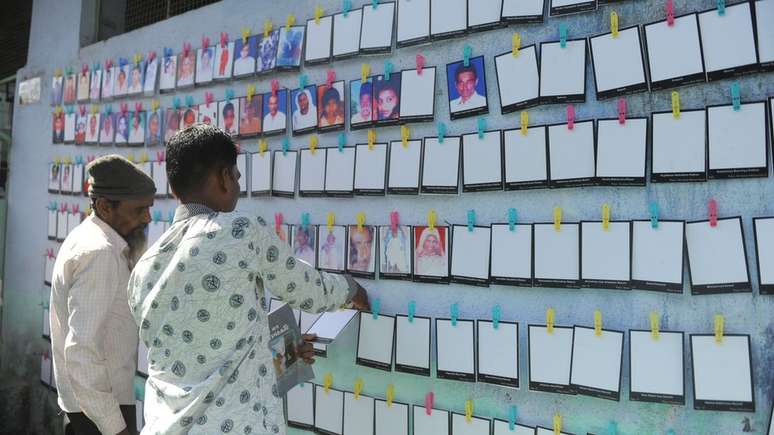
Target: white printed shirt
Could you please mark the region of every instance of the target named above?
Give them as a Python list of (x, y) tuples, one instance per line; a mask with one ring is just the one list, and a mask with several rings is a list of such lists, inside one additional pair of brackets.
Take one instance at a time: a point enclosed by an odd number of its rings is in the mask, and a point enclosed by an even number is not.
[(276, 380), (269, 348), (268, 305), (265, 297), (264, 286), (277, 297), (295, 308), (317, 313), (336, 309), (350, 299), (350, 289), (345, 277), (321, 273), (308, 264), (293, 257), (287, 244), (279, 239), (263, 218), (213, 212), (203, 205), (189, 204), (178, 207), (173, 224), (139, 261), (132, 274), (129, 285), (131, 309), (140, 328), (140, 337), (148, 347), (149, 375), (146, 385), (144, 434), (286, 434), (282, 400), (276, 389)]

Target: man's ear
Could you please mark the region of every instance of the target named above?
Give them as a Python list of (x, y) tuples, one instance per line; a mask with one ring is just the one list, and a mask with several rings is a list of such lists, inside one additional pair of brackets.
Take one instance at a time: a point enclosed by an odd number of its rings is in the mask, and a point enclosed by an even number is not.
[(222, 191), (227, 191), (230, 187), (230, 182), (233, 176), (231, 168), (227, 166), (222, 167), (217, 173), (218, 181), (219, 186)]

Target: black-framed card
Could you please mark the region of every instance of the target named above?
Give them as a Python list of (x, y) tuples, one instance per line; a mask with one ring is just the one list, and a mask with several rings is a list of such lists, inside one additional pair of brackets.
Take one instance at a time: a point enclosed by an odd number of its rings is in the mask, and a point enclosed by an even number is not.
[[(163, 126), (164, 126), (164, 143), (168, 142), (180, 129), (181, 122), (180, 118), (180, 114), (177, 109), (171, 108), (166, 108)], [(113, 123), (115, 129), (115, 118), (117, 114), (114, 114), (114, 119)], [(217, 108), (217, 104), (213, 104), (214, 107)]]
[(214, 45), (209, 47), (202, 47), (197, 49), (197, 55), (195, 81), (195, 85), (204, 85), (212, 82), (215, 70), (215, 49)]
[(580, 103), (585, 102), (586, 84), (586, 75), (587, 39), (568, 39), (564, 48), (559, 41), (540, 43), (540, 103), (545, 104), (570, 103)]
[(501, 26), (501, 20), (503, 0), (467, 0), (467, 27), (471, 30), (486, 30)]
[(428, 411), (424, 406), (412, 405), (412, 422), (414, 434), (433, 435), (449, 435), (450, 412), (433, 408)]
[(355, 80), (351, 80), (349, 88), (350, 94), (349, 102), (350, 106), (350, 129), (353, 130), (367, 128), (372, 125), (375, 119), (375, 107), (373, 97), (373, 80), (370, 78), (363, 84), (360, 79)]
[(82, 71), (77, 74), (77, 103), (85, 102), (89, 101), (90, 93), (90, 74), (88, 67)]
[[(68, 144), (74, 143), (75, 139), (76, 119), (76, 113), (68, 113), (64, 115), (64, 130), (62, 135), (63, 137), (63, 143)], [(113, 141), (111, 136), (110, 141), (111, 145)], [(111, 121), (111, 127), (113, 126)], [(112, 121), (112, 117), (110, 117), (111, 120)], [(107, 134), (105, 137), (107, 138)]]
[(118, 66), (109, 66), (105, 62), (105, 67), (102, 74), (101, 93), (101, 98), (103, 101), (111, 99), (113, 96), (115, 78), (117, 74), (118, 70)]
[(332, 55), (334, 59), (341, 59), (357, 55), (360, 49), (360, 39), (362, 23), (362, 9), (355, 9), (349, 11), (336, 14), (333, 17), (333, 32)]
[(57, 224), (57, 218), (58, 214), (56, 209), (48, 209), (47, 216), (47, 236), (48, 240), (56, 240)]
[[(116, 125), (115, 127), (116, 114), (110, 113), (103, 113), (101, 117), (99, 139), (98, 144), (101, 146), (108, 146), (113, 145), (114, 141)], [(67, 122), (67, 118), (65, 118), (65, 143), (67, 143), (68, 126)]]
[(50, 92), (51, 98), (50, 96), (51, 107), (62, 106), (63, 97), (63, 93), (64, 77), (61, 75), (54, 75), (52, 78), (52, 84)]
[(509, 113), (535, 106), (540, 102), (539, 94), (540, 86), (539, 65), (536, 44), (520, 48), (516, 57), (511, 50), (495, 57), (496, 74), (502, 114)]
[(62, 174), (61, 179), (61, 186), (60, 193), (65, 194), (72, 194), (73, 190), (73, 163), (63, 163), (61, 166), (61, 170)]
[(566, 223), (562, 222), (559, 230), (556, 230), (553, 223), (533, 223), (533, 286), (541, 287), (578, 288), (580, 284), (580, 223)]
[(451, 430), (450, 435), (490, 435), (492, 423), (490, 419), (476, 416), (471, 416), (470, 421), (465, 414), (452, 413), (451, 422)]
[(360, 38), (360, 53), (365, 54), (390, 53), (392, 46), (396, 2), (385, 2), (383, 3), (378, 3), (374, 6), (368, 7), (369, 5), (363, 8), (362, 27)]
[(404, 146), (403, 141), (391, 141), (389, 147), (389, 157), (387, 181), (387, 193), (391, 194), (406, 195), (415, 195), (419, 194), (421, 161), (422, 157), (422, 140), (408, 140)]
[[(144, 145), (145, 139), (146, 113), (145, 111), (134, 111), (129, 113), (130, 122), (129, 123), (128, 146), (138, 147)], [(94, 114), (89, 121), (90, 125), (87, 128), (87, 132), (86, 136), (88, 140), (91, 124), (96, 117)], [(96, 123), (94, 123), (95, 127)]]
[[(291, 228), (291, 249), (295, 258), (304, 262), (313, 267), (317, 267), (317, 226), (309, 226), (303, 227), (299, 225), (293, 225)], [(302, 312), (301, 322), (302, 330), (305, 334), (318, 318), (314, 318), (314, 321), (306, 325), (304, 323), (304, 317)]]
[(317, 86), (318, 130), (324, 132), (339, 130), (344, 129), (345, 123), (345, 84), (343, 80), (334, 82), (330, 84), (321, 84)]
[(606, 230), (600, 221), (582, 221), (580, 234), (581, 242), (581, 286), (588, 288), (599, 288), (625, 290), (631, 289), (631, 221), (610, 221)]
[(371, 313), (367, 312), (363, 312), (360, 318), (356, 351), (356, 364), (364, 366), (386, 371), (391, 371), (394, 351), (395, 325), (395, 317), (387, 315), (379, 314), (375, 316)]
[(257, 43), (257, 36), (253, 35), (246, 38), (236, 38), (235, 40), (233, 65), (232, 74), (233, 78), (240, 78), (249, 76), (255, 73), (256, 69)]
[(342, 225), (325, 226), (321, 225), (317, 227), (317, 267), (322, 270), (330, 272), (345, 272), (347, 233), (347, 227)]
[(354, 193), (361, 196), (383, 196), (386, 190), (387, 174), (387, 157), (388, 145), (385, 143), (375, 143), (371, 148), (366, 144), (360, 144), (356, 145)]
[(578, 394), (610, 400), (620, 401), (620, 395), (624, 341), (624, 332), (606, 329), (602, 329), (601, 335), (597, 336), (594, 327), (574, 326), (571, 373), (571, 385)]
[(401, 104), (401, 74), (391, 74), (389, 81), (384, 75), (380, 75), (372, 77), (373, 91), (374, 119), (377, 125), (393, 125), (397, 123), (400, 118)]
[[(185, 53), (185, 52), (178, 54), (177, 71), (177, 79), (176, 88), (185, 88), (194, 86), (196, 63), (196, 51), (192, 49)], [(117, 85), (120, 85), (120, 72), (117, 81)], [(115, 95), (117, 96), (120, 94), (116, 92)]]
[(490, 256), (491, 244), (491, 228), (487, 226), (476, 226), (470, 227), (466, 225), (452, 225), (452, 252), (450, 264), (450, 274), (451, 282), (485, 287), (489, 287)]
[[(555, 435), (555, 431), (552, 429), (544, 428), (546, 427), (537, 426), (535, 429), (535, 435)], [(560, 435), (574, 435), (571, 433), (562, 431), (561, 430)]]
[(483, 132), (483, 138), (478, 133), (466, 134), (462, 136), (462, 162), (463, 192), (469, 192), (503, 190), (502, 134), (500, 130)]
[(461, 152), (461, 137), (455, 136), (453, 137), (444, 137), (442, 142), (436, 137), (425, 137), (423, 147), (422, 170), (421, 193), (458, 194), (459, 187)]
[(596, 147), (596, 176), (598, 184), (608, 186), (645, 186), (646, 180), (647, 145), (648, 133), (648, 118), (626, 118), (623, 124), (616, 118), (614, 119), (597, 119)]
[(643, 26), (643, 35), (650, 81), (651, 91), (655, 91), (702, 82), (706, 81), (705, 69), (698, 24), (698, 15), (694, 13), (674, 17), (674, 25), (669, 25), (667, 20), (658, 21)]
[(93, 103), (100, 101), (101, 81), (102, 73), (102, 69), (98, 68), (91, 71), (90, 87), (89, 94), (89, 100)]
[(532, 287), (532, 225), (514, 223), (512, 230), (510, 224), (501, 224), (493, 223), (491, 227), (490, 276), (490, 283), (495, 284), (511, 285), (528, 287)]
[(236, 161), (237, 169), (241, 175), (238, 181), (241, 196), (247, 196), (248, 192), (249, 179), (250, 173), (248, 170), (248, 164), (247, 153), (238, 153)]
[(374, 435), (409, 435), (409, 405), (404, 403), (393, 401), (389, 403), (386, 400), (376, 399), (374, 403)]
[(356, 147), (343, 147), (336, 149), (332, 149), (327, 153), (326, 162), (325, 192), (328, 196), (337, 197), (349, 197), (353, 195), (354, 187), (355, 162), (356, 152)]
[(168, 196), (168, 182), (166, 170), (166, 163), (164, 160), (152, 162), (152, 176), (154, 183), (156, 187), (156, 198), (164, 198)]
[(774, 402), (770, 414), (768, 426), (768, 430), (767, 434), (770, 435), (774, 435)]
[(411, 280), (413, 270), (412, 253), (412, 230), (411, 226), (405, 225), (396, 225), (394, 230), (392, 226), (378, 226), (379, 244), (379, 275), (380, 279), (392, 279)]
[(68, 225), (69, 213), (66, 208), (64, 209), (60, 208), (57, 215), (57, 235), (56, 240), (59, 242), (63, 242), (66, 238), (68, 234)]
[[(210, 125), (218, 126), (218, 106), (215, 102), (207, 104), (201, 104), (198, 106), (197, 115), (198, 122)], [(255, 96), (252, 98), (256, 98)]]
[(353, 276), (374, 279), (376, 274), (378, 235), (376, 226), (371, 226), (365, 225), (361, 227), (357, 225), (349, 225), (347, 237), (347, 257), (346, 268), (348, 273)]
[(750, 335), (734, 334), (724, 334), (719, 344), (714, 334), (690, 334), (693, 383), (694, 409), (699, 410), (750, 412), (755, 412), (754, 388)]
[(277, 196), (282, 197), (293, 198), (295, 194), (296, 182), (296, 172), (298, 156), (298, 151), (274, 151), (273, 162), (272, 191), (271, 192), (272, 196)]
[(613, 37), (611, 32), (588, 38), (596, 88), (596, 96), (598, 100), (647, 91), (648, 86), (642, 53), (640, 29), (637, 25), (619, 30), (617, 36)]
[(399, 372), (425, 376), (430, 376), (431, 332), (431, 319), (427, 317), (415, 316), (396, 315), (395, 360), (395, 371)]
[(315, 412), (314, 393), (315, 385), (308, 382), (299, 385), (289, 390), (286, 396), (286, 402), (287, 420), (288, 426), (303, 429), (310, 429), (314, 428), (314, 416)]
[(681, 110), (679, 118), (674, 117), (672, 111), (660, 112), (654, 112), (651, 116), (651, 171), (650, 178), (652, 182), (676, 182), (705, 181), (707, 177), (707, 118), (705, 109), (697, 110)]
[(469, 58), (469, 63), (466, 67), (464, 61), (460, 61), (447, 64), (446, 70), (449, 110), (451, 119), (456, 119), (489, 113), (488, 106), (486, 79), (484, 60), (484, 56)]
[(542, 23), (544, 18), (545, 0), (503, 0), (501, 19), (508, 23), (521, 24), (538, 23)]
[(708, 294), (752, 292), (741, 217), (717, 218), (717, 225), (713, 228), (708, 220), (688, 222), (685, 229), (691, 291), (695, 295)]
[(163, 109), (158, 108), (154, 111), (148, 111), (146, 115), (147, 119), (147, 124), (145, 141), (145, 145), (148, 147), (160, 146), (164, 143), (163, 138), (163, 122), (164, 114)]
[(62, 101), (64, 105), (71, 105), (76, 103), (77, 97), (77, 73), (73, 73), (65, 76), (64, 80), (63, 97)]
[(442, 39), (462, 35), (467, 29), (467, 0), (430, 0), (430, 34), (432, 39)]
[(314, 428), (316, 433), (327, 435), (343, 435), (344, 406), (344, 392), (332, 388), (326, 389), (320, 385), (314, 385)]
[(547, 138), (547, 126), (532, 126), (527, 129), (524, 135), (521, 128), (504, 130), (503, 135), (504, 183), (506, 190), (520, 190), (544, 188), (549, 187), (549, 172)]
[(291, 127), (294, 136), (310, 132), (316, 130), (318, 122), (317, 115), (318, 111), (317, 106), (317, 85), (309, 85), (302, 89), (298, 88), (291, 91)]
[(630, 400), (636, 401), (685, 405), (684, 350), (684, 332), (658, 331), (658, 336), (654, 337), (651, 330), (629, 330), (629, 380)]
[(515, 322), (498, 321), (497, 327), (492, 321), (484, 320), (477, 320), (477, 347), (476, 352), (477, 382), (487, 383), (515, 388), (519, 388), (519, 325)]
[(498, 419), (494, 419), (493, 435), (535, 435), (536, 428), (516, 423), (513, 430), (510, 429), (510, 425), (508, 421)]
[(300, 149), (299, 189), (299, 196), (306, 197), (324, 196), (325, 192), (325, 179), (326, 169), (327, 149), (323, 148), (312, 151), (311, 149)]
[[(98, 144), (99, 140), (99, 134), (101, 123), (101, 114), (97, 112), (87, 115), (87, 124), (85, 134), (85, 143), (90, 145), (94, 145)], [(134, 131), (134, 123), (133, 126), (133, 133)], [(143, 120), (144, 122), (144, 115)], [(131, 133), (130, 136), (131, 139)]]
[(774, 262), (774, 217), (755, 217), (753, 220), (754, 236), (756, 253), (756, 262), (758, 274), (758, 284), (760, 294), (774, 294)]
[(769, 154), (766, 112), (766, 102), (758, 102), (741, 104), (738, 111), (731, 105), (707, 106), (707, 143), (708, 179), (768, 177), (768, 166)]
[(237, 123), (238, 126), (239, 136), (243, 138), (256, 136), (261, 132), (262, 116), (262, 95), (254, 95), (249, 98), (245, 97), (241, 97), (238, 99), (239, 103), (239, 119)]
[(61, 185), (62, 171), (62, 167), (61, 163), (51, 162), (50, 164), (49, 162), (48, 191), (50, 193), (56, 194), (60, 193)]
[[(234, 137), (238, 136), (240, 129), (239, 121), (240, 117), (236, 115), (240, 112), (240, 99), (235, 98), (230, 100), (225, 100), (218, 102), (218, 127), (226, 133)], [(187, 124), (185, 117), (183, 119), (184, 125)]]
[[(74, 163), (72, 166), (72, 182), (73, 184), (72, 193), (80, 196), (88, 192), (84, 192), (84, 163)], [(145, 164), (150, 165), (150, 162)]]
[[(46, 255), (45, 259), (44, 270), (44, 284), (50, 287), (51, 286), (51, 282), (53, 278), (53, 272), (56, 259), (55, 257), (50, 255)], [(429, 329), (428, 332), (429, 335)]]
[(529, 379), (529, 390), (534, 391), (540, 391), (567, 394), (575, 394), (570, 382), (574, 331), (574, 327), (554, 326), (550, 333), (546, 325), (528, 325)]
[(216, 45), (215, 50), (213, 79), (216, 81), (220, 81), (230, 79), (232, 75), (233, 68), (235, 41), (222, 41)]
[(654, 229), (651, 220), (633, 220), (632, 225), (632, 288), (673, 293), (682, 293), (683, 289), (685, 237), (685, 222), (676, 220), (658, 220), (658, 226)]
[(396, 42), (396, 46), (399, 48), (426, 42), (430, 39), (430, 27), (431, 17), (430, 0), (398, 0)]
[[(75, 124), (75, 134), (74, 141), (75, 145), (81, 145), (85, 144), (87, 126), (89, 114), (85, 113), (82, 114), (76, 113)], [(129, 124), (128, 119), (128, 114), (119, 114), (117, 125), (117, 136), (120, 135), (123, 139), (121, 143), (124, 144), (128, 141)]]
[[(237, 135), (238, 125), (237, 114), (239, 110), (239, 99), (221, 101), (217, 103), (219, 118), (218, 127), (235, 137)], [(178, 112), (180, 122), (179, 131), (192, 126), (198, 121), (198, 105), (193, 105), (188, 107), (179, 109)]]
[(330, 59), (332, 46), (333, 32), (333, 16), (325, 16), (319, 18), (319, 22), (314, 18), (307, 20), (306, 27), (306, 38), (304, 60), (304, 65), (313, 65), (319, 63), (327, 63)]
[(747, 1), (725, 7), (725, 13), (721, 16), (716, 8), (698, 14), (699, 28), (708, 81), (718, 80), (753, 72), (759, 68), (759, 61), (755, 33), (752, 2)]
[(316, 335), (315, 342), (318, 344), (332, 344), (338, 337), (360, 313), (359, 311), (350, 309), (341, 309), (337, 311), (323, 313), (308, 330), (308, 334)]
[(475, 324), (474, 320), (468, 320), (460, 319), (456, 320), (456, 325), (449, 319), (435, 318), (436, 332), (436, 346), (437, 378), (471, 382), (476, 382), (475, 351), (476, 347)]
[(413, 238), (414, 247), (413, 249), (414, 281), (422, 282), (443, 283), (449, 283), (449, 227), (445, 226), (436, 226), (432, 228), (425, 226), (415, 226), (411, 229), (414, 231)]
[(264, 35), (258, 35), (259, 39), (257, 45), (257, 53), (258, 57), (256, 61), (256, 73), (263, 74), (272, 71), (276, 68), (279, 46), (279, 39), (280, 29), (270, 31), (264, 38)]
[(276, 69), (285, 71), (290, 70), (296, 70), (300, 67), (302, 54), (304, 49), (304, 44), (305, 26), (282, 26), (279, 31), (279, 35), (276, 59)]
[[(175, 89), (177, 78), (177, 56), (173, 54), (167, 56), (163, 56), (159, 80), (159, 91), (162, 93), (171, 92)], [(103, 99), (105, 95), (105, 86), (106, 80), (103, 80)], [(117, 67), (114, 67), (114, 71), (113, 78), (117, 75)], [(108, 74), (106, 72), (105, 77), (107, 78)]]
[(574, 122), (573, 130), (569, 128), (567, 123), (548, 125), (548, 144), (550, 187), (554, 188), (587, 186), (596, 184), (595, 128), (593, 120)]
[(550, 0), (550, 17), (569, 14), (583, 12), (593, 11), (597, 9), (597, 0)]
[(762, 70), (771, 70), (774, 66), (774, 28), (769, 23), (774, 22), (774, 2), (767, 0), (757, 0), (753, 2), (756, 25), (755, 29), (759, 61)]
[(434, 119), (435, 107), (436, 79), (436, 67), (424, 67), (420, 72), (416, 69), (410, 69), (401, 71), (400, 89), (400, 120), (406, 122), (419, 122), (430, 121)]
[(128, 81), (127, 96), (135, 96), (143, 93), (143, 75), (145, 71), (145, 64), (143, 60), (139, 62), (130, 64), (129, 68)]
[(262, 128), (264, 136), (281, 135), (286, 133), (287, 127), (288, 89), (280, 89), (275, 93), (270, 92), (263, 94), (263, 123)]
[(351, 392), (344, 392), (343, 427), (343, 433), (346, 434), (354, 433), (368, 435), (373, 435), (374, 431), (374, 399), (362, 394), (356, 395)]
[(41, 336), (45, 339), (50, 340), (50, 310), (45, 303), (42, 312), (43, 312), (42, 327), (42, 332)]

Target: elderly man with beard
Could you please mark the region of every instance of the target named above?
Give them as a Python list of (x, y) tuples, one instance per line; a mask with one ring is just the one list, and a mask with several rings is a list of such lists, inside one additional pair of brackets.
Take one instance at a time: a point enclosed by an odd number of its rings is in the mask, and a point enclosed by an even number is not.
[(70, 423), (68, 434), (136, 434), (133, 383), (137, 356), (138, 334), (127, 301), (127, 286), (131, 269), (145, 250), (145, 228), (151, 220), (149, 209), (153, 204), (156, 190), (152, 179), (126, 159), (117, 155), (108, 155), (95, 160), (88, 166), (89, 190), (93, 213), (68, 236), (61, 247), (54, 267), (50, 305), (50, 317), (54, 370), (57, 381), (59, 406), (66, 412)]

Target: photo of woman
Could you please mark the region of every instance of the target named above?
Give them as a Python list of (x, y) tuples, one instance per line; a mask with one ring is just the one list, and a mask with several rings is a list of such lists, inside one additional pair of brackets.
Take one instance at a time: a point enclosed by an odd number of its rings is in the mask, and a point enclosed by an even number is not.
[(326, 227), (320, 226), (318, 232), (318, 236), (321, 241), (319, 245), (318, 254), (318, 267), (323, 270), (336, 271), (344, 271), (344, 263), (345, 253), (346, 227), (340, 226), (333, 226), (330, 230)]
[(63, 101), (65, 105), (74, 104), (76, 101), (76, 74), (70, 74), (65, 77), (64, 82)]
[(292, 111), (292, 129), (294, 133), (299, 133), (308, 131), (317, 127), (317, 119), (316, 90), (314, 84), (303, 89), (297, 89), (293, 90), (291, 95)]
[(89, 100), (90, 88), (90, 74), (88, 70), (78, 73), (78, 81), (77, 98), (78, 102), (84, 102)]
[(192, 86), (194, 83), (194, 78), (196, 59), (196, 52), (193, 50), (189, 50), (187, 54), (183, 53), (179, 55), (178, 65), (177, 82), (176, 86), (179, 87)]
[(168, 142), (178, 131), (180, 126), (180, 118), (178, 112), (173, 108), (167, 108), (166, 110), (164, 122), (165, 133), (164, 134), (164, 143)]
[(118, 113), (116, 117), (116, 123), (115, 146), (124, 146), (128, 143), (129, 135), (129, 113)]
[(414, 259), (415, 275), (436, 278), (446, 278), (448, 275), (448, 250), (447, 227), (435, 227), (431, 229), (428, 227), (420, 226), (414, 228), (415, 245), (414, 246)]
[(330, 87), (327, 85), (322, 85), (318, 86), (319, 119), (318, 126), (320, 129), (329, 130), (339, 128), (343, 128), (344, 124), (344, 103), (343, 99), (344, 91), (344, 81), (333, 82)]
[(110, 113), (106, 113), (102, 116), (99, 143), (100, 145), (107, 146), (112, 145), (114, 141), (115, 129), (115, 114)]
[(401, 78), (400, 74), (392, 74), (390, 80), (385, 80), (383, 76), (380, 76), (376, 79), (374, 89), (374, 99), (376, 116), (377, 122), (386, 121), (395, 121), (399, 119), (400, 109), (400, 84)]
[(146, 146), (157, 146), (163, 144), (162, 127), (162, 119), (163, 113), (160, 108), (155, 111), (148, 112), (147, 121), (147, 131), (145, 141)]
[(181, 130), (188, 127), (194, 125), (197, 121), (198, 116), (196, 108), (192, 107), (180, 110), (182, 122)]
[(375, 271), (376, 242), (375, 227), (371, 226), (364, 226), (360, 228), (356, 225), (349, 225), (348, 242), (347, 270), (354, 275), (363, 275), (371, 277)]
[(407, 277), (411, 275), (411, 227), (407, 226), (396, 226), (394, 231), (388, 226), (379, 227), (380, 235), (380, 275), (385, 276), (398, 276)]

